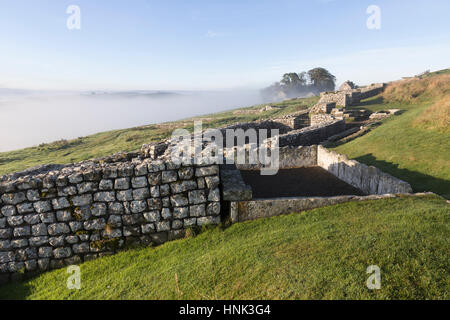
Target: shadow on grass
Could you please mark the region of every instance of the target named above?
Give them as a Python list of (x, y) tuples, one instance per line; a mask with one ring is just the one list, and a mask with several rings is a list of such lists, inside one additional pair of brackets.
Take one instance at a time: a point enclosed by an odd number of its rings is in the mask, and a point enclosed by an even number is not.
[(414, 192), (427, 192), (431, 191), (440, 195), (447, 199), (450, 199), (450, 181), (438, 178), (421, 173), (402, 168), (398, 168), (398, 164), (391, 163), (383, 160), (379, 160), (371, 154), (367, 154), (353, 159), (365, 164), (374, 166), (385, 172), (390, 174), (411, 184)]
[(361, 107), (373, 105), (379, 104), (383, 104), (384, 102), (384, 98), (382, 97), (378, 97), (374, 98), (370, 98), (360, 102), (356, 107), (356, 108)]
[[(325, 144), (324, 143), (324, 147), (329, 148), (334, 148), (347, 143), (365, 135), (372, 131), (374, 129), (383, 124), (381, 123), (383, 122), (375, 122), (370, 125), (367, 130), (361, 132), (361, 131), (355, 133), (345, 137), (337, 141), (329, 142)], [(348, 124), (346, 125), (347, 129), (348, 129), (355, 126), (359, 126), (360, 124)]]
[(31, 288), (26, 282), (37, 276), (37, 274), (29, 275), (19, 274), (20, 279), (17, 279), (6, 284), (0, 285), (0, 300), (24, 300), (31, 295)]
[(14, 157), (10, 158), (0, 158), (0, 165), (2, 165), (15, 161), (21, 161), (25, 159), (25, 157)]

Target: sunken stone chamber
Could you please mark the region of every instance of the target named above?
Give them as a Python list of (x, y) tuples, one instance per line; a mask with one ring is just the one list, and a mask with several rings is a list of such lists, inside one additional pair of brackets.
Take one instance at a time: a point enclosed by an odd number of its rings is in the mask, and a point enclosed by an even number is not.
[[(409, 184), (386, 173), (372, 166), (365, 165), (318, 145), (279, 148), (279, 172), (273, 176), (261, 176), (259, 170), (263, 167), (258, 164), (250, 166), (246, 165), (238, 165), (234, 167), (222, 167), (223, 199), (230, 202), (228, 207), (232, 222), (243, 221), (289, 213), (350, 201), (372, 199), (376, 196), (386, 197), (396, 194), (412, 193), (412, 189)], [(227, 172), (227, 176), (233, 176), (234, 183), (228, 184), (223, 172)]]
[(276, 175), (261, 175), (259, 171), (255, 170), (242, 170), (241, 174), (246, 184), (250, 185), (252, 189), (253, 199), (306, 196), (311, 197), (317, 196), (322, 197), (345, 195), (363, 195), (362, 191), (343, 181), (319, 166), (284, 169), (280, 169)]

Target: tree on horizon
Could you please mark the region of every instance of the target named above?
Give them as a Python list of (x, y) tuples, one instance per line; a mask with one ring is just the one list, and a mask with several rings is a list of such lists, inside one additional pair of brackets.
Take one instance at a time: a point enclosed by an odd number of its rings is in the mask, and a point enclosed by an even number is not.
[(330, 73), (327, 69), (319, 67), (310, 70), (307, 72), (310, 80), (310, 83), (316, 88), (322, 92), (323, 91), (333, 91), (335, 88), (336, 77)]
[(317, 67), (319, 68), (314, 68), (306, 72), (305, 71), (298, 73), (292, 72), (284, 74), (279, 82), (277, 82), (266, 88), (261, 91), (263, 98), (267, 100), (278, 100), (288, 98), (301, 97), (310, 94), (316, 95), (323, 91), (331, 91), (335, 89), (335, 84), (336, 78), (325, 68)]

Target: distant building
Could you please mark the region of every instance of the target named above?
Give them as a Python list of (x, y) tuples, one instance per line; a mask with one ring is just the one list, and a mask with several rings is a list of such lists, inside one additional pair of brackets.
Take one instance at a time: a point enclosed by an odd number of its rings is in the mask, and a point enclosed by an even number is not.
[(339, 88), (339, 91), (346, 91), (356, 89), (357, 87), (353, 82), (348, 80), (349, 81), (344, 82)]

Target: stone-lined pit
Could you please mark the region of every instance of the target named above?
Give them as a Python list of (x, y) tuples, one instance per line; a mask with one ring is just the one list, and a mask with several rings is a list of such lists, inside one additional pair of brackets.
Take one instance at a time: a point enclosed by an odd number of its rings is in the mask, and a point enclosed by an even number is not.
[(316, 166), (308, 167), (285, 169), (280, 169), (276, 175), (261, 175), (259, 170), (241, 170), (241, 174), (245, 183), (251, 186), (253, 194), (253, 199), (268, 198), (308, 196), (315, 197), (350, 195), (363, 195), (364, 193), (360, 190), (341, 180), (321, 167)]
[(279, 149), (278, 174), (270, 176), (261, 175), (261, 169), (265, 166), (259, 162), (252, 165), (241, 165), (225, 168), (223, 165), (221, 170), (228, 174), (221, 174), (221, 182), (223, 186), (223, 200), (230, 201), (229, 210), (231, 221), (236, 222), (250, 220), (301, 211), (356, 200), (374, 199), (380, 196), (392, 196), (398, 194), (410, 194), (412, 190), (411, 186), (406, 182), (396, 178), (372, 166), (365, 165), (318, 145), (297, 147), (285, 147)]

